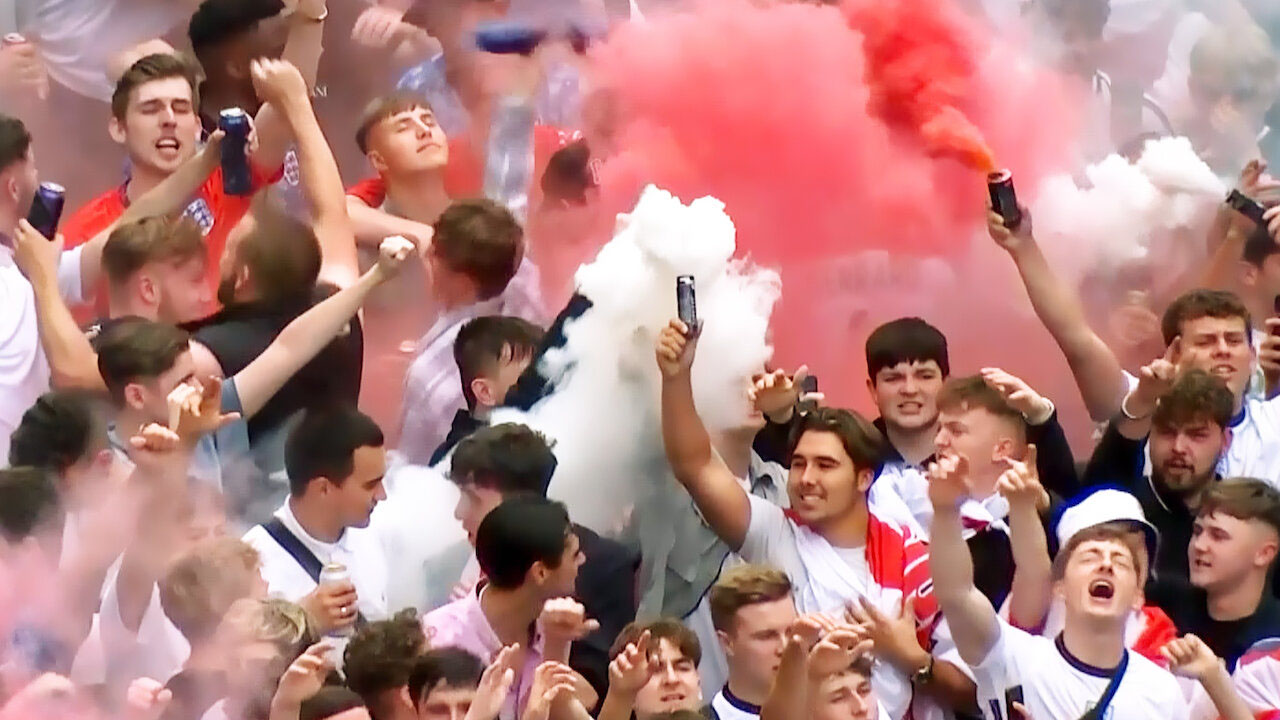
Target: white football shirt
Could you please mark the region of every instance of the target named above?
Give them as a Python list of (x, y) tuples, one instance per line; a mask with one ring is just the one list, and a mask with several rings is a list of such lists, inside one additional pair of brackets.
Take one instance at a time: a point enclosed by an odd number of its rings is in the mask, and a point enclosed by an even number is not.
[[(1076, 720), (1097, 703), (1109, 683), (1112, 670), (1092, 666), (1071, 655), (1061, 641), (1032, 635), (999, 621), (999, 638), (983, 661), (973, 667), (979, 704), (986, 720), (1010, 720), (1006, 697), (1020, 692), (1023, 704), (1035, 720)], [(1128, 667), (1102, 720), (1188, 720), (1188, 706), (1175, 676), (1135, 652), (1128, 651)]]

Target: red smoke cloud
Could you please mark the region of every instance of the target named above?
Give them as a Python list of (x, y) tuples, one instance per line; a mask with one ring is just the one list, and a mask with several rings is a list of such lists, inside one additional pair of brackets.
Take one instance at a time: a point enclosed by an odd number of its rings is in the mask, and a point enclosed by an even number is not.
[[(891, 297), (897, 272), (913, 273), (910, 258), (965, 256), (984, 219), (985, 172), (999, 164), (1012, 169), (1021, 189), (1028, 193), (1042, 176), (1065, 165), (1075, 129), (1075, 104), (1056, 75), (1034, 68), (1009, 47), (984, 34), (985, 28), (945, 0), (849, 0), (843, 8), (799, 3), (755, 4), (742, 0), (710, 0), (690, 12), (676, 13), (622, 26), (592, 53), (596, 81), (616, 99), (618, 153), (601, 171), (604, 203), (612, 211), (630, 208), (644, 183), (656, 183), (688, 201), (706, 194), (722, 199), (737, 226), (739, 252), (783, 270), (784, 298), (774, 321), (779, 363), (809, 362), (823, 375), (823, 388), (838, 403), (864, 397), (859, 361), (866, 332), (878, 322), (916, 311), (928, 318), (957, 311), (956, 300), (918, 292), (905, 303)], [(832, 302), (834, 290), (823, 273), (843, 259), (871, 250), (888, 252), (889, 292), (869, 308), (849, 309)], [(971, 294), (962, 298), (963, 309), (979, 311)]]

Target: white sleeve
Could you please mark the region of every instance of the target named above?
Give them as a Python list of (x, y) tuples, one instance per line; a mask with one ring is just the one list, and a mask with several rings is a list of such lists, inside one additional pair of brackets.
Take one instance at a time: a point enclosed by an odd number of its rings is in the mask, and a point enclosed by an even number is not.
[(784, 510), (776, 504), (748, 492), (750, 515), (748, 528), (739, 555), (748, 562), (755, 563), (771, 564), (769, 558), (776, 556), (776, 549), (785, 541), (788, 530), (787, 521)]
[(84, 245), (80, 245), (65, 251), (60, 256), (57, 271), (59, 294), (68, 305), (77, 305), (85, 302), (85, 295), (82, 280), (81, 263)]

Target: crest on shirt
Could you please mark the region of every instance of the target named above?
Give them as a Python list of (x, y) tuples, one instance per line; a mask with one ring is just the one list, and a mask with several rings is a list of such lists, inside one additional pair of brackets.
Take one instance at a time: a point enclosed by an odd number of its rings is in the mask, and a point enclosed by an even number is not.
[(286, 154), (283, 165), (283, 181), (294, 188), (300, 185), (300, 168), (297, 154), (294, 149), (290, 149)]
[(183, 215), (193, 220), (200, 228), (203, 235), (207, 236), (211, 231), (214, 225), (214, 216), (207, 202), (202, 198), (198, 198), (191, 203), (186, 208)]

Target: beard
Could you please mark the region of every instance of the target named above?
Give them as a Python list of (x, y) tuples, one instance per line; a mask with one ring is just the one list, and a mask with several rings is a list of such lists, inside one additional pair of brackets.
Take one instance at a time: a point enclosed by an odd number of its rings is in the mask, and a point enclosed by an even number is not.
[(1175, 479), (1161, 469), (1153, 469), (1152, 480), (1156, 487), (1162, 488), (1182, 499), (1193, 498), (1212, 482), (1216, 474), (1215, 468), (1211, 467), (1203, 473), (1196, 473), (1179, 470)]
[(236, 303), (236, 285), (234, 277), (220, 277), (216, 293), (217, 299), (221, 306), (228, 307)]

